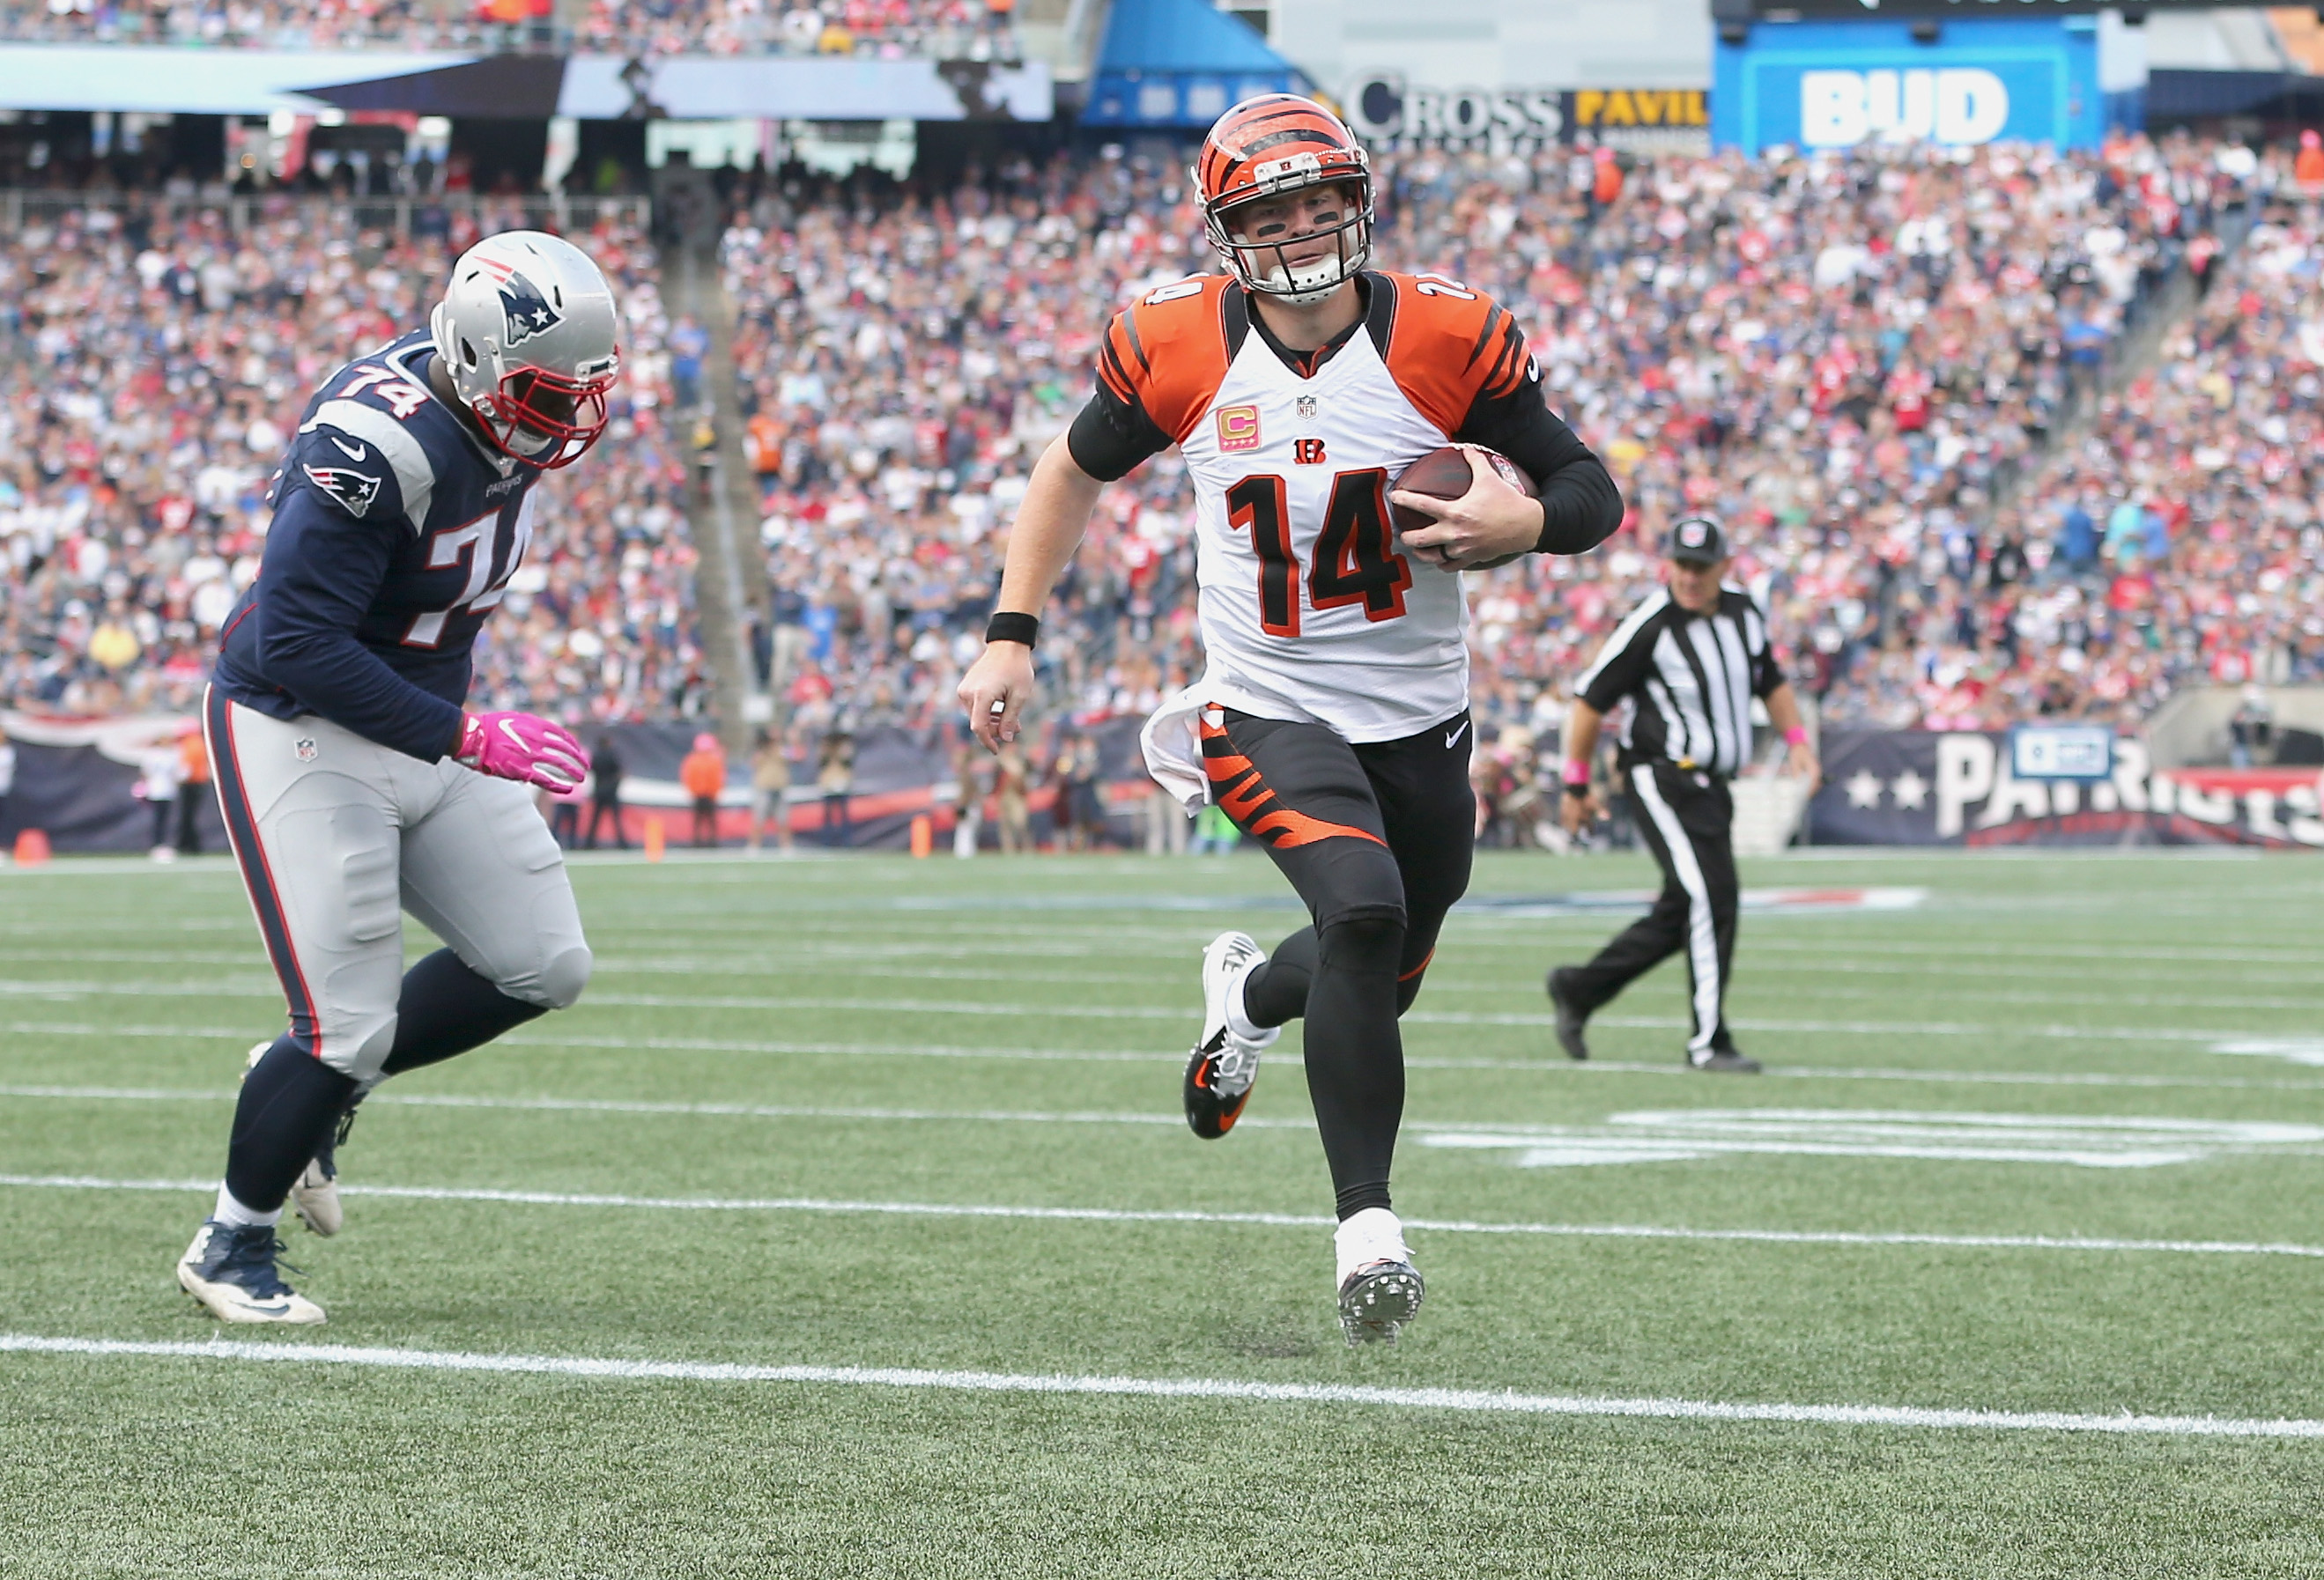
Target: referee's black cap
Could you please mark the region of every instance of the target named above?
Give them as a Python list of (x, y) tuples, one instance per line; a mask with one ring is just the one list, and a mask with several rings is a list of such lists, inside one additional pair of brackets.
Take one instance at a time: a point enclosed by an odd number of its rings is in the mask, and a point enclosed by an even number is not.
[(1669, 558), (1678, 562), (1700, 565), (1715, 565), (1729, 557), (1729, 550), (1727, 536), (1718, 523), (1706, 517), (1696, 516), (1683, 519), (1674, 524), (1668, 537), (1666, 552)]

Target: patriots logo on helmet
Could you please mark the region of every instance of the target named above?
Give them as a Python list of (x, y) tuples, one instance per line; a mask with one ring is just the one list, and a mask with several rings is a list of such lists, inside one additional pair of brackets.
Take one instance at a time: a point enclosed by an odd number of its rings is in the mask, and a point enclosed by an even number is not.
[(504, 348), (512, 348), (562, 322), (562, 316), (524, 273), (510, 271), (499, 280), (498, 292), (505, 317)]
[(362, 519), (375, 501), (383, 485), (383, 479), (342, 467), (301, 466), (305, 475), (318, 489), (335, 500), (351, 515)]

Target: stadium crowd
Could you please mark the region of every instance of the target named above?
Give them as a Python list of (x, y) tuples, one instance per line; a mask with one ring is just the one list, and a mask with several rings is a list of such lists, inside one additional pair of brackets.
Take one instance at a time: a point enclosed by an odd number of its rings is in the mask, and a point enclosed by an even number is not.
[[(2220, 248), (2216, 228), (2281, 173), (2239, 149), (2138, 139), (2083, 157), (2004, 148), (1740, 161), (1550, 151), (1526, 159), (1425, 152), (1380, 158), (1381, 262), (1463, 277), (1513, 305), (1528, 328), (1554, 405), (1615, 467), (1633, 509), (1627, 536), (1587, 560), (1534, 559), (1474, 580), (1478, 705), (1488, 733), (1528, 740), (1563, 716), (1563, 686), (1659, 574), (1652, 546), (1678, 514), (1711, 510), (1735, 528), (1743, 574), (1769, 604), (1828, 723), (1965, 722), (2153, 701), (2098, 684), (2112, 659), (2034, 663), (2017, 613), (2070, 595), (2061, 518), (2020, 502), (2027, 462), (2087, 406), (2141, 304), (2187, 271), (2208, 277)], [(1144, 285), (1212, 266), (1176, 170), (1112, 156), (882, 204), (764, 195), (726, 239), (727, 274), (744, 326), (737, 349), (780, 623), (801, 634), (791, 700), (844, 713), (936, 723), (988, 602), (1004, 528), (1032, 458), (1085, 397), (1090, 358), (1107, 314)], [(1111, 491), (1045, 629), (1043, 657), (1066, 711), (1082, 721), (1139, 712), (1198, 666), (1184, 474), (1167, 455)]]
[[(1472, 580), (1480, 730), (1521, 798), (1528, 755), (1562, 717), (1564, 684), (1659, 574), (1653, 546), (1678, 514), (1720, 515), (1827, 725), (1995, 724), (2039, 713), (2135, 719), (2181, 679), (2305, 678), (2324, 664), (2308, 475), (2324, 329), (2303, 315), (2317, 276), (2314, 224), (2284, 164), (2234, 146), (2135, 139), (2083, 156), (2003, 148), (1741, 161), (1555, 150), (1504, 158), (1424, 151), (1380, 157), (1379, 261), (1460, 276), (1508, 301), (1527, 328), (1554, 405), (1616, 468), (1632, 509), (1624, 535), (1585, 560), (1532, 559)], [(793, 715), (799, 771), (825, 736), (881, 723), (946, 730), (953, 679), (976, 649), (1010, 518), (1033, 458), (1080, 406), (1106, 317), (1143, 286), (1213, 266), (1176, 168), (1111, 152), (926, 188), (753, 179), (724, 244), (748, 457), (760, 480), (774, 617), (759, 652)], [(350, 230), (343, 209), (287, 204), (241, 235), (198, 214), (93, 207), (0, 243), (0, 701), (69, 712), (184, 708), (204, 672), (217, 619), (254, 567), (266, 478), (300, 401), (329, 364), (413, 323), (462, 234), (399, 243)], [(690, 636), (691, 555), (681, 517), (703, 332), (661, 313), (650, 248), (611, 230), (590, 242), (627, 293), (627, 372), (614, 430), (595, 456), (551, 481), (533, 554), (480, 653), (479, 695), (578, 719), (670, 718), (701, 712), (708, 686)], [(1184, 470), (1167, 454), (1109, 492), (1044, 630), (1056, 755), (1107, 719), (1139, 715), (1200, 667)], [(2144, 303), (2163, 286), (2205, 292), (2158, 373), (2099, 400), (2105, 371)], [(2246, 214), (2261, 220), (2240, 252), (2224, 250)]]
[(568, 38), (554, 23), (551, 0), (475, 0), (466, 7), (441, 7), (408, 0), (0, 0), (0, 38), (56, 41), (223, 46), (288, 50), (381, 49), (496, 50), (551, 44), (634, 55), (703, 53), (906, 56), (1014, 60), (1013, 0), (593, 0)]
[(2183, 684), (2314, 684), (2324, 680), (2324, 523), (2318, 520), (2319, 397), (2324, 397), (2324, 317), (2318, 307), (2319, 225), (2313, 203), (2293, 203), (2265, 213), (2211, 282), (2192, 318), (2171, 332), (2155, 370), (2107, 397), (2089, 432), (2054, 452), (2020, 495), (2007, 529), (2030, 538), (2044, 565), (2023, 566), (1996, 546), (1930, 611), (1962, 632), (1940, 660), (1950, 688), (1926, 714), (2014, 718), (2074, 708), (2135, 718)]
[[(0, 704), (70, 714), (192, 711), (213, 658), (218, 625), (259, 565), (270, 478), (313, 385), (335, 366), (420, 324), (467, 232), (405, 243), (346, 228), (342, 209), (288, 201), (251, 229), (234, 234), (211, 213), (96, 207), (32, 224), (0, 243)], [(609, 228), (588, 241), (624, 293), (626, 366), (608, 439), (581, 464), (553, 474), (542, 491), (532, 547), (479, 652), (478, 697), (578, 719), (627, 718), (695, 711), (704, 690), (688, 633), (692, 552), (681, 523), (687, 466), (671, 423), (670, 360), (651, 250), (637, 235)]]

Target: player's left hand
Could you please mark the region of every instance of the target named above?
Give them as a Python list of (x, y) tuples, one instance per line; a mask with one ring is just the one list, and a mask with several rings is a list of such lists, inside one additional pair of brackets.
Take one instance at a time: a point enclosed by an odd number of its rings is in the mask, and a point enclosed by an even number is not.
[(1545, 519), (1542, 506), (1500, 476), (1474, 446), (1465, 446), (1473, 479), (1466, 494), (1455, 501), (1397, 490), (1389, 494), (1391, 503), (1431, 517), (1432, 525), (1399, 534), (1399, 547), (1427, 564), (1450, 572), (1473, 568), (1530, 552), (1540, 540)]
[(589, 772), (589, 757), (580, 742), (560, 725), (538, 716), (516, 711), (465, 715), (461, 738), (454, 757), (463, 765), (490, 776), (514, 780), (558, 794), (574, 789)]

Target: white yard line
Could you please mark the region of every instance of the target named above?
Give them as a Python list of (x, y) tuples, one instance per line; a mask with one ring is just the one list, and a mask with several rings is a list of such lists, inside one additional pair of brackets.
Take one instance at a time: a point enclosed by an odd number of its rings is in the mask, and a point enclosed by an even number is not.
[[(669, 1198), (602, 1192), (573, 1192), (342, 1184), (342, 1195), (403, 1199), (656, 1211), (839, 1214), (920, 1217), (1328, 1228), (1335, 1220), (1321, 1215), (1204, 1212), (1189, 1210), (866, 1201), (813, 1198)], [(1489, 1222), (1404, 1218), (1406, 1229), (1434, 1233), (1540, 1237), (1747, 1243), (1779, 1245), (2324, 1258), (2324, 1247), (2294, 1244), (2060, 1236), (1688, 1228), (1680, 1226)], [(216, 1190), (216, 1181), (3, 1174), (0, 1188), (204, 1194)]]
[[(877, 951), (790, 950), (780, 959), (756, 952), (597, 958), (595, 969), (600, 984), (620, 976), (847, 979), (860, 981), (948, 981), (1103, 986), (1150, 986), (1154, 971), (1030, 970), (1010, 957), (982, 966), (930, 966), (923, 957), (937, 952), (973, 956), (1006, 953), (984, 947), (945, 951), (904, 946)], [(1978, 1002), (2038, 1006), (2133, 1005), (2164, 1008), (2295, 1011), (2312, 1014), (2324, 1009), (2324, 996), (2283, 997), (2218, 992), (2218, 969), (2195, 961), (2190, 968), (2205, 977), (2214, 994), (2051, 990), (2012, 991), (1980, 986)], [(10, 950), (11, 960), (120, 964), (252, 966), (251, 952), (154, 950)], [(1932, 992), (1941, 988), (1924, 964), (1778, 960), (1763, 963), (1755, 975), (1911, 977)], [(1433, 1000), (1541, 997), (1539, 982), (1514, 978), (1471, 979), (1432, 975), (1428, 986)], [(1891, 1003), (1900, 988), (1851, 988), (1825, 983), (1818, 990), (1823, 997)], [(1981, 984), (2000, 977), (2056, 983), (2057, 969), (2017, 969), (1981, 964), (1977, 972)], [(602, 986), (589, 999), (599, 1004), (621, 1001)], [(2150, 981), (2155, 974), (2151, 965), (2126, 972)], [(2280, 972), (2264, 979), (2280, 987)], [(90, 985), (76, 983), (69, 989), (82, 992)], [(1425, 1020), (1433, 1011), (1405, 1017)]]
[(1422, 1409), (1476, 1413), (1940, 1429), (2023, 1430), (2145, 1436), (2314, 1439), (2324, 1437), (2324, 1420), (1917, 1408), (1909, 1406), (1731, 1403), (1676, 1399), (1592, 1397), (1494, 1391), (1273, 1382), (1212, 1378), (1168, 1379), (858, 1366), (770, 1365), (519, 1355), (293, 1343), (129, 1341), (0, 1334), (0, 1352), (106, 1357), (204, 1360), (501, 1374), (544, 1374), (611, 1381), (790, 1384)]
[[(782, 1013), (809, 1011), (1014, 1018), (1032, 1022), (1064, 1019), (1189, 1021), (1184, 1006), (1098, 1005), (1064, 1006), (926, 999), (803, 997), (748, 997), (601, 993), (588, 996), (584, 1004), (599, 1007), (639, 1007)], [(2153, 1042), (2218, 1042), (2256, 1035), (2253, 1030), (2156, 1026), (2088, 1026), (1944, 1022), (1901, 1022), (1753, 1019), (1751, 1030), (1774, 1033), (1876, 1036), (2026, 1037), (2057, 1040)], [(276, 997), (275, 987), (218, 983), (105, 985), (0, 979), (0, 995), (57, 999), (123, 996)], [(1548, 1013), (1489, 1014), (1414, 1010), (1402, 1017), (1405, 1024), (1547, 1027), (1554, 1023)], [(1672, 1029), (1683, 1024), (1671, 1016), (1594, 1015), (1592, 1024), (1634, 1029)]]
[[(1030, 1049), (1019, 1046), (875, 1043), (848, 1041), (781, 1042), (741, 1039), (553, 1035), (519, 1033), (497, 1041), (496, 1047), (616, 1052), (728, 1052), (752, 1055), (921, 1058), (1060, 1062), (1182, 1063), (1185, 1055), (1169, 1051)], [(1766, 1072), (1766, 1079), (1949, 1084), (2215, 1090), (2324, 1091), (2324, 1080), (2207, 1078), (2098, 1072), (1987, 1071), (1778, 1065)], [(1526, 1071), (1559, 1075), (1645, 1075), (1700, 1080), (1702, 1077), (1674, 1059), (1665, 1062), (1437, 1057), (1407, 1056), (1407, 1069)], [(177, 1041), (225, 1040), (246, 1046), (254, 1038), (253, 1025), (234, 1028), (101, 1024), (75, 1022), (0, 1021), (0, 1031), (33, 1035)], [(2239, 1033), (2231, 1041), (2245, 1044), (2254, 1039)], [(1674, 1019), (1655, 1024), (1674, 1028), (1682, 1024)]]
[[(983, 1125), (1014, 1123), (1181, 1127), (1186, 1123), (1180, 1115), (1155, 1113), (915, 1109), (872, 1107), (826, 1107), (526, 1097), (502, 1097), (382, 1092), (366, 1098), (367, 1105), (531, 1112), (598, 1113), (649, 1116), (971, 1123)], [(102, 1101), (204, 1102), (232, 1101), (237, 1095), (234, 1089), (149, 1089), (0, 1085), (0, 1097)], [(1237, 1127), (1313, 1129), (1311, 1121), (1245, 1117)]]

